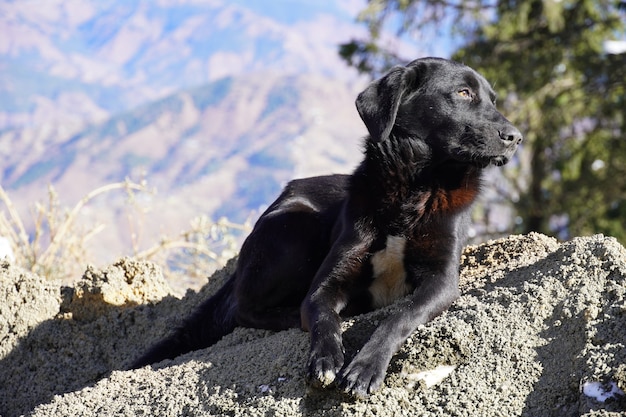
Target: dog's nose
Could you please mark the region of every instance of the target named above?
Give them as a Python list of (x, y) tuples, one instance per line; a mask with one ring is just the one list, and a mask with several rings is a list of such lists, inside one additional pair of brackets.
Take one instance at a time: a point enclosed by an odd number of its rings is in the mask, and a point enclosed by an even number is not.
[(499, 135), (502, 140), (508, 144), (512, 144), (517, 145), (521, 143), (523, 139), (523, 136), (519, 130), (513, 126), (509, 126), (499, 131)]

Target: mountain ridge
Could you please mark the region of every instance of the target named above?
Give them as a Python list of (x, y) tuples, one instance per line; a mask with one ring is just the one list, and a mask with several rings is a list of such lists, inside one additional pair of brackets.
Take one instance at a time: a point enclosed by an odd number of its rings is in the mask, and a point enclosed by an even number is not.
[[(12, 144), (12, 152), (3, 158), (2, 184), (13, 195), (19, 194), (15, 202), (21, 212), (28, 212), (28, 207), (45, 195), (45, 184), (53, 184), (65, 201), (77, 201), (93, 189), (112, 182), (146, 179), (149, 186), (158, 189), (158, 195), (143, 198), (151, 210), (149, 224), (145, 224), (144, 245), (157, 241), (162, 234), (173, 235), (185, 228), (191, 218), (204, 214), (216, 219), (223, 216), (241, 223), (253, 213), (258, 213), (275, 198), (286, 181), (296, 177), (350, 171), (360, 159), (360, 140), (366, 133), (353, 104), (358, 89), (341, 81), (319, 75), (279, 75), (267, 73), (242, 77), (229, 77), (196, 88), (184, 90), (98, 123), (89, 124), (60, 138), (52, 128), (47, 136), (39, 132), (38, 142), (48, 144), (35, 150), (31, 140), (23, 140), (26, 131), (17, 129), (0, 133), (0, 144)], [(98, 236), (98, 241), (118, 250), (97, 249), (109, 259), (130, 252), (128, 232), (118, 227)], [(94, 216), (113, 211), (109, 224), (124, 223), (126, 215), (123, 198), (113, 197), (93, 204), (97, 209), (90, 221), (98, 221)]]
[[(0, 4), (0, 24), (7, 36), (0, 43), (0, 55), (7, 59), (3, 68), (4, 82), (0, 82), (0, 91), (5, 97), (0, 104), (0, 127), (20, 127), (76, 117), (71, 107), (72, 100), (80, 100), (86, 103), (82, 120), (91, 120), (125, 111), (180, 90), (207, 83), (225, 77), (268, 71), (280, 73), (320, 73), (347, 80), (355, 78), (355, 72), (341, 63), (335, 48), (340, 41), (360, 32), (349, 12), (343, 12), (339, 2), (324, 4), (306, 3), (305, 9), (312, 10), (306, 19), (301, 5), (286, 0), (283, 15), (297, 15), (299, 19), (281, 19), (278, 7), (255, 9), (248, 5), (217, 0), (206, 2), (151, 2), (136, 0), (122, 3), (70, 2), (52, 0), (40, 6), (28, 1)], [(51, 102), (61, 106), (51, 112), (45, 112)]]

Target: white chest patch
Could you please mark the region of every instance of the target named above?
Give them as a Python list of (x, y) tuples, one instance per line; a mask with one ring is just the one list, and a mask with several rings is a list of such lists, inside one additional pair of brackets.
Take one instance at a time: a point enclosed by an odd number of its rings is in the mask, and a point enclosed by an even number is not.
[(406, 242), (405, 238), (396, 236), (388, 236), (385, 248), (373, 254), (371, 258), (371, 263), (373, 267), (373, 274), (374, 280), (370, 286), (369, 291), (373, 298), (373, 304), (376, 309), (390, 304), (399, 298), (409, 293), (412, 289), (410, 285), (406, 282), (406, 272), (404, 266), (404, 254)]

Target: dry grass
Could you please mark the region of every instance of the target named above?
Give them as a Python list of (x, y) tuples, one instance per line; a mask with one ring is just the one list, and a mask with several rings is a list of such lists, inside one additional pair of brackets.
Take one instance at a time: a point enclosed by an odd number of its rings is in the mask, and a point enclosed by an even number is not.
[(160, 241), (148, 249), (135, 251), (134, 257), (152, 261), (163, 267), (165, 276), (172, 282), (177, 283), (178, 289), (188, 287), (195, 288), (206, 282), (206, 278), (218, 269), (226, 265), (227, 261), (237, 254), (240, 244), (240, 238), (252, 229), (250, 219), (242, 224), (232, 223), (224, 217), (215, 222), (206, 216), (200, 216), (192, 220), (188, 229), (173, 237), (162, 237)]
[[(0, 201), (5, 207), (0, 212), (0, 236), (6, 239), (14, 254), (16, 264), (43, 277), (65, 280), (70, 280), (81, 275), (87, 264), (92, 263), (88, 249), (88, 241), (103, 230), (105, 226), (101, 224), (94, 225), (85, 230), (79, 226), (77, 221), (83, 208), (92, 200), (101, 195), (117, 191), (124, 191), (127, 195), (127, 202), (132, 205), (136, 192), (147, 193), (151, 192), (145, 182), (137, 183), (128, 180), (123, 182), (109, 184), (96, 189), (86, 195), (71, 209), (60, 207), (58, 196), (53, 188), (49, 187), (47, 203), (36, 203), (31, 211), (34, 226), (32, 230), (26, 230), (24, 217), (18, 212), (6, 191), (0, 185)], [(213, 271), (225, 265), (226, 261), (237, 253), (239, 242), (238, 236), (250, 230), (250, 223), (234, 224), (225, 219), (214, 222), (205, 215), (192, 220), (189, 229), (174, 237), (162, 237), (160, 241), (148, 249), (142, 249), (133, 244), (133, 256), (139, 259), (151, 260), (163, 268), (165, 275), (170, 279), (184, 279), (191, 280), (207, 276)]]

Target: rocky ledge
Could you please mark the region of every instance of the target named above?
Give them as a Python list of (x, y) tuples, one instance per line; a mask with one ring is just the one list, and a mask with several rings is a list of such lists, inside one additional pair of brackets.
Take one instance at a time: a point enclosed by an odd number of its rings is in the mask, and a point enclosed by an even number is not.
[[(333, 390), (308, 389), (303, 379), (309, 335), (297, 329), (275, 332), (239, 328), (212, 347), (135, 371), (122, 371), (141, 351), (164, 335), (199, 302), (213, 292), (233, 270), (234, 261), (213, 276), (199, 293), (188, 292), (181, 300), (173, 296), (157, 265), (126, 259), (100, 270), (90, 267), (73, 287), (63, 287), (4, 262), (0, 267), (0, 415), (7, 417), (22, 415), (43, 416), (78, 415), (301, 416), (619, 416), (626, 410), (626, 250), (615, 239), (597, 235), (561, 243), (540, 234), (516, 236), (465, 249), (461, 271), (462, 296), (447, 313), (415, 331), (392, 361), (383, 388), (366, 400), (354, 401)], [(381, 319), (402, 306), (402, 300), (391, 306), (344, 322), (344, 337), (348, 356), (353, 355)]]

